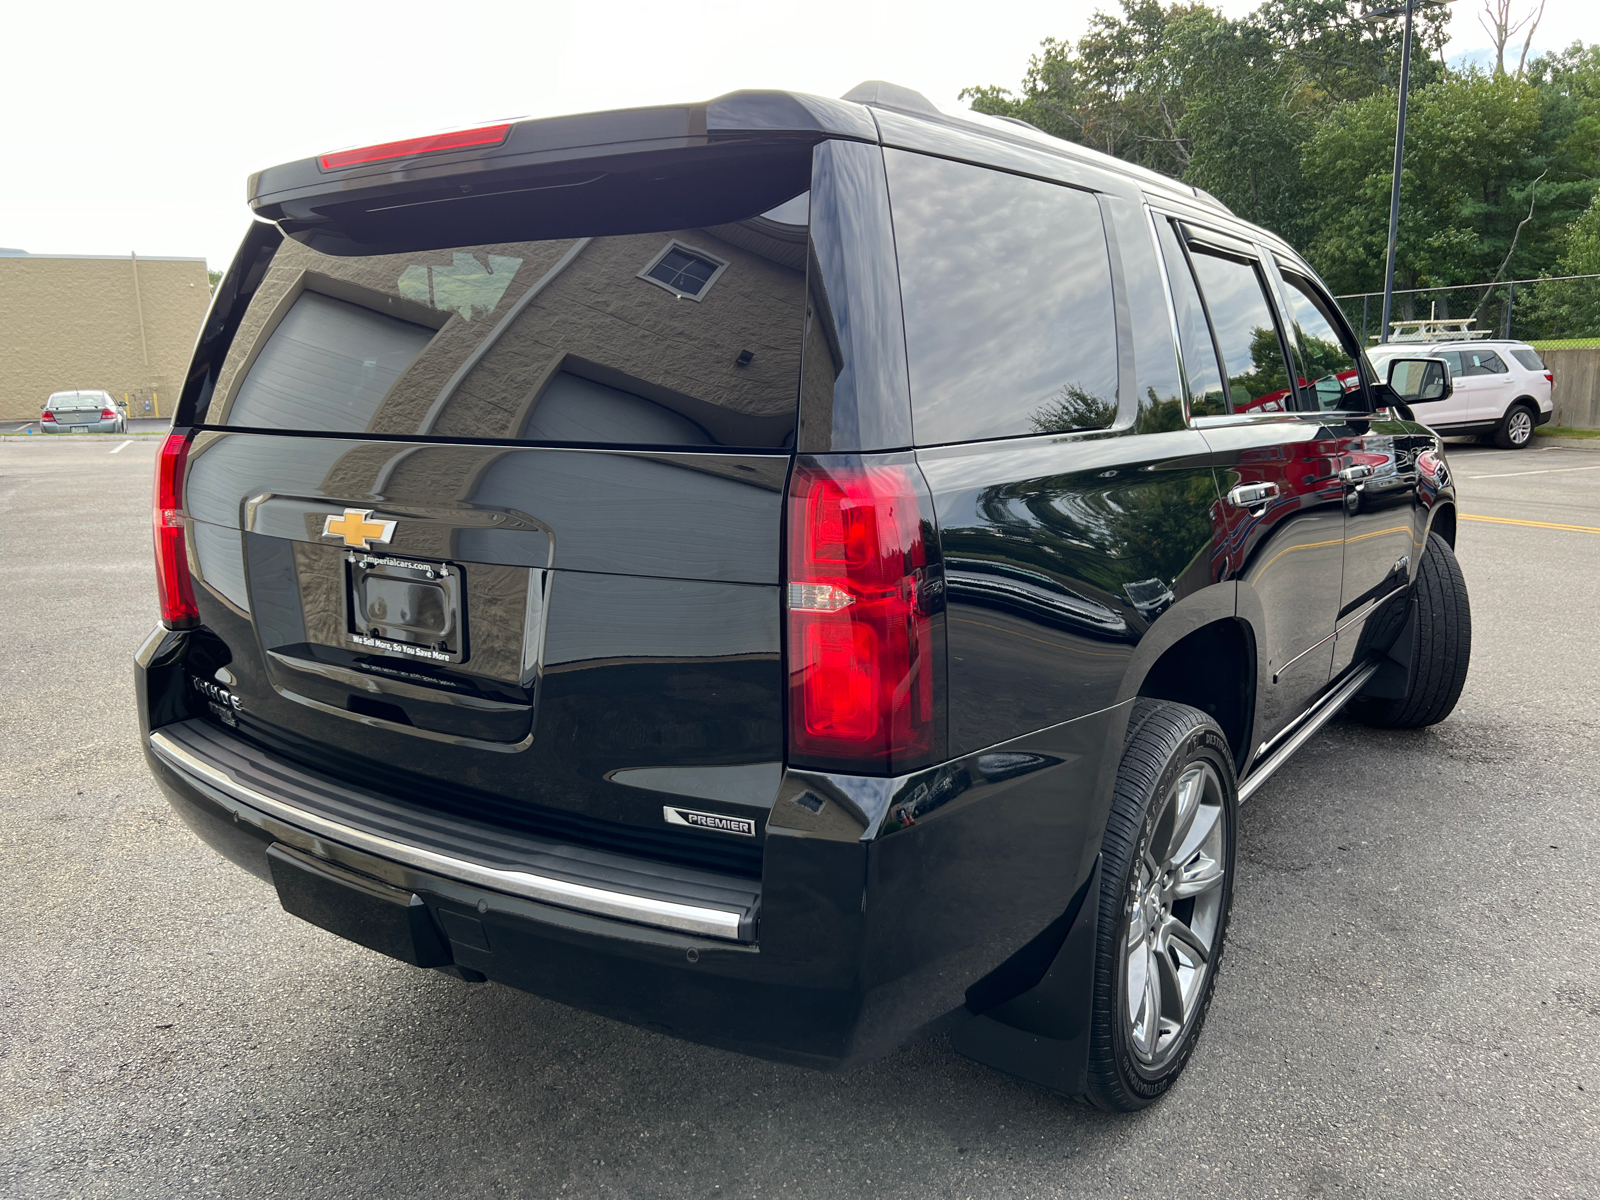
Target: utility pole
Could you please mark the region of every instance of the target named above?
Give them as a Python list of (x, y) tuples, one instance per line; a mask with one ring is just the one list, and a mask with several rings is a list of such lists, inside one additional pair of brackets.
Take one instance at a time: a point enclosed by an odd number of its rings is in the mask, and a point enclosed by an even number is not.
[(1452, 0), (1406, 0), (1402, 7), (1364, 13), (1363, 19), (1370, 22), (1380, 21), (1403, 13), (1404, 19), (1400, 85), (1392, 181), (1384, 287), (1379, 342), (1388, 343), (1390, 336), (1392, 300), (1397, 247), (1400, 199), (1414, 16), (1418, 8), (1431, 7)]
[(1404, 9), (1404, 28), (1401, 63), (1401, 72), (1390, 206), (1384, 288), (1379, 340), (1382, 345), (1389, 341), (1397, 245), (1401, 183), (1408, 96), (1412, 37), (1416, 0), (1407, 0)]

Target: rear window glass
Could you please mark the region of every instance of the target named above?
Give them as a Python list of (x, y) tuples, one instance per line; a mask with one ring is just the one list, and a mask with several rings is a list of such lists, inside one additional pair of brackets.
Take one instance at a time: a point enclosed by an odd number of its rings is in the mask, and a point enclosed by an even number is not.
[(1488, 350), (1463, 350), (1459, 352), (1462, 362), (1462, 374), (1469, 377), (1476, 376), (1504, 374), (1508, 373), (1509, 369), (1504, 362), (1495, 352)]
[(777, 193), (765, 210), (733, 223), (588, 238), (564, 238), (357, 257), (327, 256), (292, 240), (283, 242), (252, 301), (218, 378), (205, 418), (207, 424), (254, 428), (611, 445), (777, 448), (793, 444), (806, 304), (807, 196)]
[(1514, 349), (1509, 351), (1524, 368), (1534, 371), (1544, 371), (1546, 367), (1538, 353), (1532, 348)]
[(885, 151), (902, 287), (915, 436), (922, 445), (1110, 426), (1116, 415), (1118, 359), (1110, 262), (1099, 206), (1093, 195), (1072, 188), (908, 152)]

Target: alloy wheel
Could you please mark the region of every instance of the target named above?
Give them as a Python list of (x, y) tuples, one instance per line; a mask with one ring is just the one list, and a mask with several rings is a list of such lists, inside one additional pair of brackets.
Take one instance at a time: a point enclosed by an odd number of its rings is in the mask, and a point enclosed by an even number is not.
[(1225, 879), (1225, 810), (1221, 782), (1211, 765), (1196, 762), (1183, 771), (1167, 792), (1130, 881), (1126, 899), (1127, 936), (1122, 950), (1128, 1039), (1141, 1068), (1158, 1070), (1179, 1048), (1202, 1000), (1220, 927)]
[(1532, 435), (1533, 429), (1532, 417), (1525, 408), (1518, 408), (1512, 412), (1508, 419), (1507, 431), (1509, 439), (1514, 445), (1521, 445), (1527, 442)]

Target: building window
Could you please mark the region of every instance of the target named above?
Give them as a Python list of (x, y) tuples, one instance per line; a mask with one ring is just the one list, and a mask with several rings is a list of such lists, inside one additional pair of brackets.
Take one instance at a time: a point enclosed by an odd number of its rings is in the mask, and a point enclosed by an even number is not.
[(658, 255), (639, 273), (639, 277), (666, 289), (680, 298), (701, 300), (712, 284), (727, 266), (727, 262), (675, 240), (668, 243)]

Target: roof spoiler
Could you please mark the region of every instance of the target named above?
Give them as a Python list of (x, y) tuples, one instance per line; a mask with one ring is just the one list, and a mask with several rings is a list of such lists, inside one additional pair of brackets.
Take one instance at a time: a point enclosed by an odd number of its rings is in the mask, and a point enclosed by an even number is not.
[[(642, 180), (662, 181), (664, 172), (701, 166), (719, 176), (737, 176), (730, 159), (784, 159), (826, 138), (878, 142), (872, 115), (856, 103), (790, 92), (736, 91), (702, 104), (631, 109), (514, 122), (494, 139), (440, 137), (417, 140), (419, 151), (358, 162), (361, 152), (324, 155), (268, 168), (249, 177), (248, 201), (256, 217), (276, 223), (285, 234), (325, 253), (345, 255), (400, 252), (442, 246), (517, 240), (525, 237), (530, 208), (552, 209), (553, 225), (540, 220), (541, 236), (560, 237), (562, 202), (589, 213), (585, 233), (603, 232), (605, 209)], [(555, 194), (580, 191), (583, 198)]]

